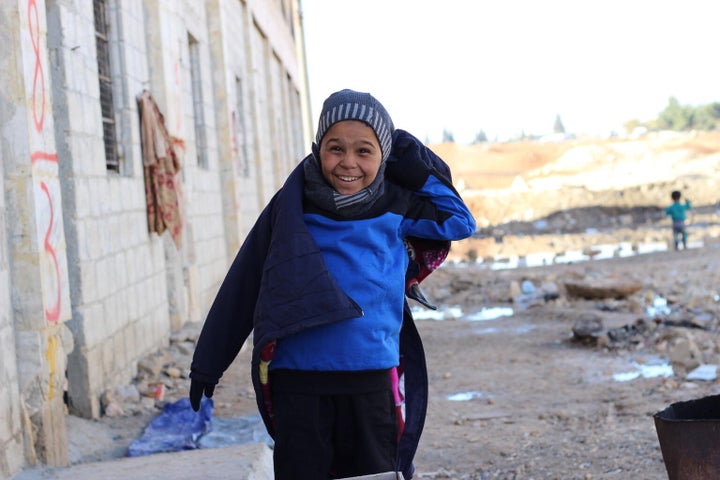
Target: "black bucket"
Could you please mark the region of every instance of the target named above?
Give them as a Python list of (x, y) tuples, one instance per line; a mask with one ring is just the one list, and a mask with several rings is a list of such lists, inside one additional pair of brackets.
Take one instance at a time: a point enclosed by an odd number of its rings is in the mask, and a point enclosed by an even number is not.
[(654, 421), (669, 480), (720, 480), (720, 394), (693, 400), (675, 403), (654, 415)]

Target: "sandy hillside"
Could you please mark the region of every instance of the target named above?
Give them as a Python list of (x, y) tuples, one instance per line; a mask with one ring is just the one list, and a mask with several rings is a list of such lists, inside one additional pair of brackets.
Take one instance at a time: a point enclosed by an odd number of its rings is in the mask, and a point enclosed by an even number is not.
[[(480, 258), (502, 254), (522, 254), (550, 248), (557, 252), (602, 241), (602, 233), (609, 231), (614, 238), (618, 229), (626, 229), (622, 236), (626, 241), (639, 242), (658, 240), (648, 237), (648, 228), (661, 230), (669, 225), (662, 211), (669, 203), (671, 190), (680, 189), (696, 208), (690, 223), (707, 222), (707, 215), (713, 216), (720, 201), (720, 133), (679, 133), (667, 132), (634, 139), (582, 139), (553, 143), (523, 142), (467, 146), (445, 143), (430, 147), (451, 165), (456, 184), (475, 215), (480, 230), (474, 239), (458, 244), (454, 251), (456, 255), (466, 255), (470, 249)], [(549, 235), (568, 234), (582, 235), (594, 231), (596, 238), (579, 239), (571, 236), (557, 241), (547, 239)]]
[[(448, 143), (430, 146), (434, 151), (450, 164), (456, 184), (463, 190), (464, 197), (478, 206), (477, 215), (488, 224), (498, 224), (509, 219), (499, 217), (483, 206), (482, 197), (500, 197), (516, 199), (516, 194), (523, 193), (530, 198), (542, 193), (550, 197), (560, 189), (578, 189), (599, 193), (629, 189), (643, 185), (674, 185), (680, 189), (694, 185), (701, 179), (716, 180), (720, 169), (720, 133), (679, 133), (667, 132), (636, 139), (611, 139), (607, 140), (589, 139), (550, 143), (522, 142), (465, 146)], [(720, 194), (704, 187), (689, 192), (698, 204), (717, 203)], [(648, 193), (643, 199), (647, 205), (668, 203), (669, 192), (654, 192), (647, 188)], [(519, 202), (514, 209), (516, 215), (525, 213), (526, 202)], [(534, 218), (546, 214), (545, 210), (554, 210), (548, 201), (542, 210), (538, 208)], [(584, 206), (567, 200), (554, 209)]]

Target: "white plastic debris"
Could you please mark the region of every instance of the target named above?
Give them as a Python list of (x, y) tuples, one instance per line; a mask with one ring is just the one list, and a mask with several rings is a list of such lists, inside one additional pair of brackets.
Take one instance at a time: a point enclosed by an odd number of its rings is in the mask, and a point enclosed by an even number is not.
[(718, 366), (713, 364), (702, 364), (688, 373), (685, 378), (689, 380), (712, 381), (717, 379), (717, 370)]

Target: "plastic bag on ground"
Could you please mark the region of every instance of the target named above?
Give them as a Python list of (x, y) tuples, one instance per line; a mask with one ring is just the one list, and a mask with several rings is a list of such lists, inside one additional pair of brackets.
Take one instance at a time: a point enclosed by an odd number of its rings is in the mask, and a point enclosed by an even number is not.
[(259, 414), (253, 414), (242, 417), (230, 418), (225, 418), (215, 417), (212, 419), (210, 431), (201, 437), (199, 441), (199, 448), (214, 448), (253, 443), (266, 443), (271, 449), (274, 445), (273, 440), (267, 432), (261, 417)]
[(159, 415), (153, 419), (144, 431), (141, 437), (130, 445), (128, 451), (128, 457), (134, 457), (158, 453), (195, 449), (199, 448), (199, 440), (209, 429), (212, 418), (213, 400), (208, 398), (203, 398), (198, 412), (193, 411), (188, 398), (184, 398), (175, 402), (166, 404)]

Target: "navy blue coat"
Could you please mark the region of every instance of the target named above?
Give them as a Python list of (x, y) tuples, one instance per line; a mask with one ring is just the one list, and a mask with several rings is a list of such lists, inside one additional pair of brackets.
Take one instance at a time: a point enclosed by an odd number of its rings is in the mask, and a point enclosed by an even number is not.
[[(260, 215), (235, 258), (210, 309), (196, 348), (191, 367), (191, 378), (198, 381), (215, 384), (235, 358), (246, 339), (253, 333), (251, 374), (259, 410), (270, 436), (274, 436), (271, 406), (267, 386), (267, 364), (263, 365), (263, 355), (273, 347), (275, 341), (309, 328), (362, 316), (362, 310), (338, 285), (326, 269), (322, 254), (303, 220), (304, 173), (301, 163), (291, 174)], [(412, 478), (412, 463), (424, 425), (428, 395), (427, 371), (424, 350), (409, 307), (405, 301), (400, 341), (400, 354), (403, 365), (405, 392), (405, 424), (399, 446), (400, 468), (407, 479)]]

